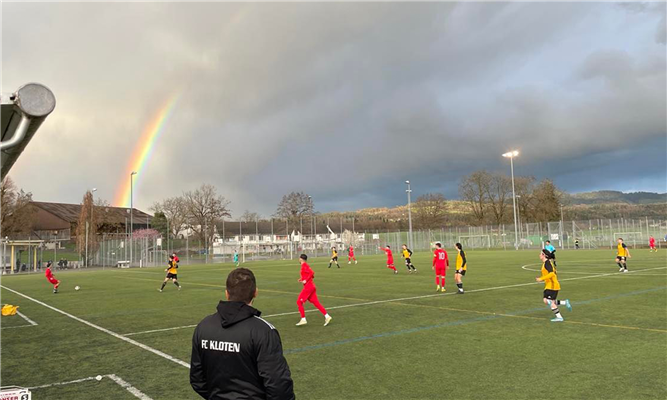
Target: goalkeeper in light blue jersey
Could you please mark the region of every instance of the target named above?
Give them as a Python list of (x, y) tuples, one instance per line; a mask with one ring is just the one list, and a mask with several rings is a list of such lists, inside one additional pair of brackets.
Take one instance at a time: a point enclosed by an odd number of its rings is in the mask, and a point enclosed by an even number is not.
[(234, 252), (233, 259), (234, 264), (235, 262), (236, 267), (239, 267), (239, 255), (237, 250), (235, 250)]
[(553, 255), (552, 260), (552, 262), (555, 266), (556, 264), (556, 259), (555, 255), (556, 249), (551, 243), (548, 239), (545, 243), (544, 249), (548, 251)]

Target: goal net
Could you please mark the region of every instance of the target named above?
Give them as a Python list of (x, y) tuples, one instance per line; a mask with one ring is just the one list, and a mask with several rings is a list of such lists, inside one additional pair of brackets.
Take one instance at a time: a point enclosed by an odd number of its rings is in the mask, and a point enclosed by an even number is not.
[(459, 236), (458, 242), (461, 243), (464, 249), (469, 248), (490, 248), (491, 244), (490, 235), (467, 235), (465, 236)]
[(642, 232), (621, 232), (619, 233), (614, 233), (613, 235), (612, 242), (615, 243), (618, 238), (622, 238), (626, 244), (635, 247), (637, 244), (642, 245), (644, 241)]

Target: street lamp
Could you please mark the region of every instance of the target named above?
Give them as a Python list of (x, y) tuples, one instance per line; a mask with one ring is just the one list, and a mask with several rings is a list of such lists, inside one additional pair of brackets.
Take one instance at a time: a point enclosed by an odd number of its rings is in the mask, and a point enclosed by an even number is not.
[(407, 193), (408, 205), (408, 212), (409, 226), (408, 245), (409, 245), (411, 249), (413, 245), (412, 240), (412, 229), (411, 208), (411, 191), (412, 193), (410, 182), (411, 181), (407, 180), (405, 182), (407, 186), (406, 193)]
[(133, 260), (133, 178), (137, 173), (136, 171), (132, 171), (130, 175), (130, 184), (131, 194), (130, 198), (131, 202), (130, 207), (130, 225), (129, 229), (130, 235), (130, 267), (131, 267)]
[(514, 217), (515, 239), (515, 248), (517, 251), (519, 246), (518, 237), (517, 213), (516, 204), (516, 198), (514, 178), (513, 159), (519, 155), (519, 152), (515, 150), (502, 154), (503, 157), (510, 159), (511, 169), (511, 176), (513, 196), (513, 211)]
[[(89, 266), (88, 261), (89, 263), (88, 254), (88, 240), (89, 242), (88, 235), (88, 228), (87, 226), (86, 233), (86, 239), (85, 252), (86, 256), (84, 266), (87, 267)], [(94, 212), (94, 198), (91, 202), (91, 214), (89, 227), (90, 226), (91, 228), (94, 220), (93, 216)], [(92, 188), (91, 193), (91, 197), (94, 195), (92, 195), (96, 190), (97, 192), (97, 188)]]

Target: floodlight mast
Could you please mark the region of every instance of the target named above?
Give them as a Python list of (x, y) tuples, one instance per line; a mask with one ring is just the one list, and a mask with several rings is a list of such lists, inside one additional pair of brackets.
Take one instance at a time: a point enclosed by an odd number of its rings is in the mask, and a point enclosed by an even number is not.
[(408, 244), (411, 249), (413, 247), (412, 238), (412, 229), (411, 208), (411, 185), (409, 180), (406, 180), (405, 182), (407, 186), (406, 193), (407, 193), (408, 205), (408, 211), (409, 227)]
[(130, 267), (132, 266), (133, 258), (133, 178), (137, 173), (136, 171), (132, 171), (130, 175), (130, 184), (131, 194), (130, 198), (131, 202), (130, 207), (130, 225), (129, 229), (130, 235)]
[(511, 177), (513, 197), (513, 211), (514, 217), (515, 239), (515, 250), (518, 250), (519, 246), (518, 233), (517, 212), (516, 197), (514, 177), (513, 159), (519, 155), (519, 151), (513, 150), (502, 154), (503, 157), (510, 159), (511, 171)]
[(16, 92), (7, 94), (0, 94), (1, 121), (0, 128), (0, 161), (1, 179), (5, 178), (14, 164), (48, 115), (54, 110), (56, 103), (55, 95), (46, 86), (36, 83), (29, 83), (20, 87)]

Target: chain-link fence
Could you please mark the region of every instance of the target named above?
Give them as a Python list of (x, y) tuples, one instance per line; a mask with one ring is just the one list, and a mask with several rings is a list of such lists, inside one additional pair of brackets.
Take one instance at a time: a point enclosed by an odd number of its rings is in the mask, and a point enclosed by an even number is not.
[(233, 263), (237, 253), (240, 264), (249, 261), (296, 259), (302, 253), (306, 253), (311, 257), (329, 257), (333, 246), (339, 251), (340, 261), (346, 261), (348, 246), (353, 245), (357, 256), (381, 254), (379, 247), (389, 245), (397, 252), (404, 243), (414, 251), (430, 251), (436, 242), (441, 242), (445, 248), (453, 248), (455, 243), (460, 242), (465, 249), (540, 249), (548, 239), (558, 249), (584, 249), (615, 248), (617, 237), (622, 237), (630, 248), (647, 247), (651, 236), (655, 238), (656, 247), (667, 248), (667, 220), (644, 219), (605, 219), (540, 223), (527, 223), (519, 225), (494, 225), (445, 228), (413, 231), (411, 236), (408, 231), (378, 231), (331, 233), (313, 235), (285, 234), (256, 234), (225, 237), (216, 234), (209, 246), (194, 237), (174, 240), (165, 238), (130, 237), (126, 234), (104, 234), (98, 237), (97, 248), (91, 252), (90, 259), (87, 263), (76, 252), (73, 243), (66, 247), (45, 241), (25, 241), (1, 240), (3, 254), (0, 258), (3, 273), (37, 272), (42, 270), (47, 260), (53, 260), (56, 268), (107, 268), (146, 267), (166, 265), (168, 256), (175, 252), (183, 265), (194, 264)]

